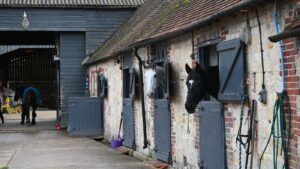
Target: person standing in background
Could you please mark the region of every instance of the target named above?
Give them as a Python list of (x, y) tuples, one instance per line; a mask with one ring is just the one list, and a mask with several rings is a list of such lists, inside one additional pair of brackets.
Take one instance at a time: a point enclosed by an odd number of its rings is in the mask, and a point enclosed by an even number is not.
[[(2, 71), (0, 69), (0, 93), (3, 93), (4, 89), (4, 76)], [(3, 103), (3, 102), (2, 101), (2, 103)]]
[(2, 106), (4, 103), (3, 93), (4, 91), (4, 85), (3, 81), (4, 83), (3, 74), (1, 70), (0, 73), (0, 117), (2, 124), (4, 123), (4, 119), (3, 114)]
[(0, 96), (0, 118), (3, 125), (4, 123), (4, 118), (2, 110), (2, 106), (3, 100), (2, 93)]

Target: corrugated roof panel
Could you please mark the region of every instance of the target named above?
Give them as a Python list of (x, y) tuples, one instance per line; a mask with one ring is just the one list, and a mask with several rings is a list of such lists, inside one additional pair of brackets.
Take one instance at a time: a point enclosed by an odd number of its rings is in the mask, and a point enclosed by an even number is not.
[(0, 0), (0, 7), (51, 7), (122, 7), (136, 7), (143, 4), (146, 0)]

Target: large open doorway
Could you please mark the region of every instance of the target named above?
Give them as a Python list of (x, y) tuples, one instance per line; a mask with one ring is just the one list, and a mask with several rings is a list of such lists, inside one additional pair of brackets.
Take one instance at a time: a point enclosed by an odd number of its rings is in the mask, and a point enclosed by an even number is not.
[[(59, 100), (59, 67), (54, 58), (59, 55), (59, 33), (53, 32), (0, 32), (0, 95), (2, 98), (2, 106), (4, 114), (5, 123), (0, 128), (0, 130), (28, 130), (33, 128), (36, 129), (54, 129), (56, 121), (58, 120)], [(14, 100), (14, 96), (17, 88), (30, 86), (39, 89), (41, 96), (41, 103), (37, 112), (37, 125), (31, 128), (25, 128), (19, 124), (21, 119), (20, 110), (21, 112), (20, 102)]]

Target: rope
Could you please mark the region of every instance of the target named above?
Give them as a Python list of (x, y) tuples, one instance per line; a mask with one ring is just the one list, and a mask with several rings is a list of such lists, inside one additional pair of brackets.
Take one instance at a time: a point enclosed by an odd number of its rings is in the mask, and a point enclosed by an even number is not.
[(242, 136), (241, 132), (243, 123), (244, 111), (245, 103), (248, 99), (248, 98), (245, 94), (242, 98), (241, 105), (240, 119), (240, 123), (238, 133), (236, 140), (238, 143), (239, 141), (239, 169), (242, 169), (242, 146), (246, 147), (245, 146), (245, 142), (244, 144), (242, 140)]
[[(291, 129), (291, 113), (289, 99), (289, 98), (284, 91), (283, 93), (279, 93), (277, 94), (277, 98), (274, 106), (273, 115), (273, 121), (272, 123), (270, 135), (269, 135), (267, 143), (260, 158), (259, 167), (259, 169), (261, 168), (261, 165), (264, 154), (270, 142), (271, 138), (273, 138), (273, 163), (274, 169), (278, 169), (278, 156), (280, 140), (281, 138), (281, 145), (284, 155), (284, 164), (282, 168), (284, 169), (288, 169), (289, 168), (288, 159), (288, 152), (289, 144)], [(289, 121), (289, 128), (287, 129), (284, 110), (284, 101), (285, 99), (288, 105)], [(288, 136), (285, 134), (288, 133)]]

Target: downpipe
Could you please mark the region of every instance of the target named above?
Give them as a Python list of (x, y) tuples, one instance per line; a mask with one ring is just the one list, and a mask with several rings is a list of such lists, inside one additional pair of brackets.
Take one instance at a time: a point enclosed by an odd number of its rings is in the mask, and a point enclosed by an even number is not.
[[(285, 65), (284, 58), (283, 49), (283, 45), (282, 41), (279, 41), (280, 52), (281, 64), (282, 80), (282, 91), (286, 90), (285, 89)], [(278, 1), (276, 1), (274, 6), (273, 17), (275, 32), (277, 36), (280, 32), (279, 31), (279, 24), (278, 15), (276, 7), (276, 2)]]
[(141, 98), (142, 117), (143, 121), (143, 126), (144, 140), (144, 144), (143, 149), (146, 149), (148, 146), (147, 132), (146, 125), (146, 114), (145, 105), (144, 90), (143, 73), (143, 62), (141, 58), (138, 53), (138, 48), (134, 48), (134, 53), (136, 58), (138, 59), (139, 65), (140, 82), (139, 87)]

